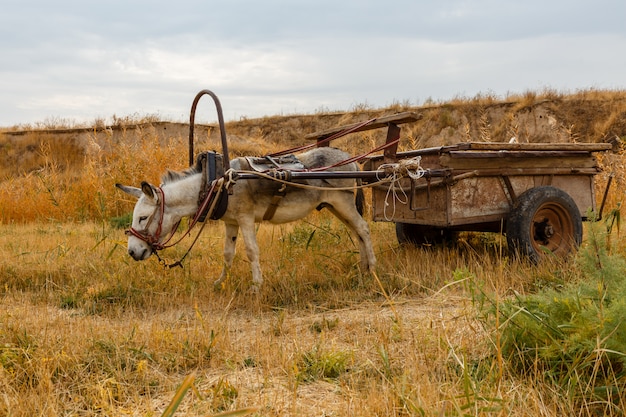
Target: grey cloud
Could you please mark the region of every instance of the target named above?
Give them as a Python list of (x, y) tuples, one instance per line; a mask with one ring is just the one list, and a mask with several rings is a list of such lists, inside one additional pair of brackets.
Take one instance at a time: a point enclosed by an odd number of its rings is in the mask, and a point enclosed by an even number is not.
[(48, 116), (73, 117), (84, 120), (139, 111), (184, 119), (191, 99), (198, 89), (211, 88), (221, 95), (228, 114), (251, 117), (291, 111), (308, 112), (318, 108), (343, 109), (364, 101), (376, 106), (404, 100), (442, 99), (492, 90), (499, 94), (546, 86), (558, 88), (615, 87), (624, 86), (620, 70), (626, 63), (621, 51), (626, 35), (621, 21), (626, 14), (626, 4), (620, 0), (520, 1), (483, 0), (399, 1), (384, 4), (370, 0), (352, 1), (232, 0), (227, 2), (185, 1), (110, 1), (106, 2), (9, 0), (0, 17), (0, 52), (4, 58), (0, 70), (0, 125), (38, 121)]

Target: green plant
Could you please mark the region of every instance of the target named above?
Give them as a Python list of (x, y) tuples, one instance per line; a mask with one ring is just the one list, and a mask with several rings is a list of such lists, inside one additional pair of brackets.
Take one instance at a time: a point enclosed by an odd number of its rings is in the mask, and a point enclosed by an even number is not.
[(109, 220), (109, 224), (113, 227), (117, 229), (124, 229), (130, 227), (132, 223), (132, 211), (121, 216), (115, 216), (110, 218)]
[(320, 379), (337, 379), (347, 370), (349, 362), (352, 357), (352, 353), (339, 350), (335, 351), (322, 349), (319, 344), (308, 351), (302, 352), (294, 365), (294, 369), (296, 378), (299, 382), (309, 382)]
[(606, 247), (606, 237), (597, 230), (600, 226), (592, 225), (589, 231), (588, 244), (581, 249), (576, 262), (580, 272), (571, 276), (569, 282), (558, 288), (547, 288), (529, 296), (517, 295), (511, 299), (498, 303), (493, 300), (484, 306), (489, 310), (485, 317), (490, 317), (488, 324), (499, 336), (501, 353), (510, 370), (520, 375), (535, 375), (561, 392), (573, 403), (585, 403), (587, 407), (603, 411), (616, 407), (624, 409), (624, 398), (618, 394), (626, 388), (626, 260), (619, 255), (609, 254)]

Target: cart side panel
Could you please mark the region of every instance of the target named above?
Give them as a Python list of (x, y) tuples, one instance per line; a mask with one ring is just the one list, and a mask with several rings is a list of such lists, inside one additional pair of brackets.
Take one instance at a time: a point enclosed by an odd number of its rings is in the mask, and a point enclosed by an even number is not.
[[(599, 172), (597, 161), (589, 146), (580, 144), (567, 144), (534, 146), (530, 144), (493, 144), (477, 143), (419, 150), (398, 155), (402, 157), (420, 156), (422, 168), (427, 171), (446, 171), (446, 176), (427, 176), (413, 183), (406, 178), (395, 185), (396, 192), (390, 192), (386, 186), (379, 186), (373, 190), (373, 217), (375, 221), (389, 221), (410, 223), (461, 230), (468, 224), (468, 230), (482, 230), (482, 225), (491, 227), (507, 217), (517, 198), (531, 188), (542, 186), (553, 186), (561, 189), (572, 197), (584, 219), (589, 210), (595, 210), (595, 193), (593, 176)], [(376, 170), (383, 162), (381, 155), (370, 159), (365, 165), (365, 170)]]
[(518, 196), (524, 192), (534, 187), (545, 186), (553, 186), (561, 189), (567, 193), (575, 202), (583, 218), (586, 219), (587, 212), (596, 210), (596, 202), (593, 175), (578, 175), (572, 174), (570, 175), (544, 175), (522, 176), (513, 176), (509, 177), (516, 196)]
[(448, 205), (449, 201), (448, 192), (448, 188), (444, 186), (436, 186), (431, 188), (430, 192), (425, 188), (416, 191), (413, 197), (413, 207), (417, 210), (412, 210), (410, 206), (410, 187), (408, 182), (403, 182), (405, 191), (396, 190), (395, 194), (386, 187), (377, 187), (372, 190), (373, 218), (374, 221), (388, 221), (429, 225), (441, 227), (448, 227)]
[(460, 226), (467, 224), (488, 223), (501, 220), (509, 211), (511, 206), (510, 199), (500, 177), (476, 177), (463, 179), (450, 184), (436, 183), (429, 188), (422, 180), (414, 191), (411, 203), (411, 195), (409, 183), (405, 183), (403, 188), (406, 192), (389, 192), (382, 187), (378, 187), (372, 192), (373, 206), (373, 221), (391, 221), (427, 225), (441, 228)]
[(450, 226), (456, 226), (466, 224), (489, 222), (497, 221), (503, 218), (510, 210), (512, 201), (508, 195), (507, 189), (504, 185), (501, 177), (490, 176), (488, 177), (478, 177), (463, 179), (450, 186), (450, 194), (451, 202), (448, 221)]
[(400, 198), (393, 198), (393, 193), (389, 193), (380, 187), (373, 192), (374, 221), (389, 221), (427, 225), (437, 227), (457, 227), (465, 225), (498, 222), (506, 217), (512, 206), (512, 198), (503, 182), (502, 177), (494, 176), (461, 179), (451, 184), (435, 183), (430, 189), (421, 182), (413, 194), (413, 210), (410, 206), (410, 197), (409, 186), (405, 184), (406, 196), (396, 193)]
[(462, 179), (451, 184), (434, 183), (429, 189), (422, 179), (415, 189), (411, 209), (410, 202), (410, 182), (403, 182), (404, 194), (400, 191), (390, 192), (388, 188), (378, 187), (372, 192), (373, 206), (373, 221), (389, 221), (427, 225), (437, 227), (459, 227), (465, 225), (488, 224), (506, 219), (517, 197), (531, 188), (542, 186), (553, 186), (561, 189), (573, 198), (584, 219), (589, 210), (595, 210), (595, 194), (592, 175), (571, 175), (522, 175), (506, 177), (510, 183), (511, 191), (502, 176), (482, 176)]

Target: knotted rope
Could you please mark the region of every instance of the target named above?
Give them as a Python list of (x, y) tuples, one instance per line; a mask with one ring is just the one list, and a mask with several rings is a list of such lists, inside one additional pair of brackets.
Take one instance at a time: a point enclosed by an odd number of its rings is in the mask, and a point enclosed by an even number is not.
[[(404, 204), (408, 204), (409, 198), (400, 184), (400, 180), (407, 177), (413, 180), (417, 180), (423, 177), (426, 172), (421, 166), (421, 156), (401, 160), (396, 163), (389, 163), (380, 165), (377, 172), (383, 171), (388, 175), (385, 179), (390, 182), (386, 195), (383, 208), (383, 215), (386, 221), (391, 221), (395, 215), (397, 202)], [(393, 206), (391, 215), (386, 214), (389, 206)], [(391, 197), (392, 203), (388, 203)]]

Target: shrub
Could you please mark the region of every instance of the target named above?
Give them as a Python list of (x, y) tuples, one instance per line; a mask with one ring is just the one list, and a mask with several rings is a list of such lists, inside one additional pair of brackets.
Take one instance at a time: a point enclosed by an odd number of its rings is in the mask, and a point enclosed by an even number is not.
[(626, 388), (626, 259), (608, 251), (606, 236), (598, 232), (599, 226), (593, 225), (588, 235), (588, 244), (580, 250), (569, 281), (558, 288), (549, 288), (533, 295), (519, 296), (498, 304), (492, 302), (484, 310), (488, 325), (499, 333), (499, 343), (494, 344), (512, 372), (522, 376), (535, 375), (563, 393), (574, 404), (583, 402), (589, 407), (605, 412), (616, 407), (624, 409), (624, 399), (620, 395)]

